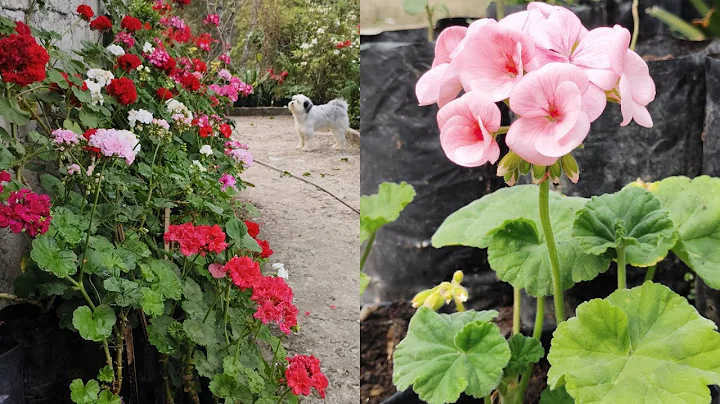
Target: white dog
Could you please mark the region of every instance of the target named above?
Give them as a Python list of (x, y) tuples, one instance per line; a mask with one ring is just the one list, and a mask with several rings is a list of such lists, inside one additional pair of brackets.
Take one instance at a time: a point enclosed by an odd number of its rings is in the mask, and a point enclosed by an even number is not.
[(340, 99), (334, 99), (324, 105), (313, 105), (312, 101), (304, 95), (299, 94), (292, 97), (288, 107), (294, 118), (296, 131), (299, 138), (299, 143), (297, 148), (307, 152), (310, 148), (310, 142), (315, 131), (318, 130), (330, 130), (335, 137), (336, 141), (335, 147), (344, 150), (346, 141), (346, 134), (349, 129), (348, 108), (347, 101)]

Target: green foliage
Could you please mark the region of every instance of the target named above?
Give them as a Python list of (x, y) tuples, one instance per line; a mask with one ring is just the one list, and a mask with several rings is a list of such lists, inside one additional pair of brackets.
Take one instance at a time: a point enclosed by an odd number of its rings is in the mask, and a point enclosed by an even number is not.
[(497, 327), (489, 322), (498, 314), (494, 311), (477, 312), (471, 311), (449, 315), (439, 314), (428, 308), (422, 306), (411, 319), (407, 336), (396, 348), (393, 355), (393, 381), (400, 391), (412, 386), (422, 400), (431, 404), (453, 402), (464, 392), (478, 398), (485, 396), (498, 386), (504, 369), (511, 357), (510, 348)]
[(115, 314), (112, 308), (107, 305), (100, 305), (94, 310), (87, 306), (83, 306), (79, 307), (74, 311), (72, 321), (73, 325), (84, 339), (99, 342), (104, 340), (111, 336), (112, 332), (112, 328), (115, 324), (116, 320)]
[(618, 290), (603, 300), (597, 299), (581, 304), (577, 310), (577, 317), (560, 324), (554, 335), (548, 359), (552, 366), (548, 375), (548, 383), (552, 389), (563, 384), (576, 403), (661, 403), (665, 402), (684, 403), (707, 403), (711, 399), (707, 385), (720, 383), (720, 335), (716, 331), (717, 327), (712, 321), (702, 318), (686, 300), (663, 285), (647, 282), (641, 286), (628, 290)]
[(81, 379), (74, 379), (70, 385), (71, 397), (72, 401), (77, 404), (96, 404), (98, 401), (98, 396), (100, 392), (100, 388), (98, 382), (95, 380), (89, 380), (85, 385)]
[(514, 334), (508, 341), (511, 353), (511, 357), (504, 371), (504, 378), (512, 377), (516, 377), (523, 373), (529, 368), (540, 360), (546, 354), (539, 340), (525, 336), (521, 334)]
[(378, 193), (368, 196), (362, 196), (360, 204), (361, 215), (360, 219), (361, 239), (361, 244), (384, 225), (397, 220), (401, 211), (412, 201), (416, 194), (412, 186), (404, 182), (398, 184), (394, 183), (384, 182), (378, 186)]

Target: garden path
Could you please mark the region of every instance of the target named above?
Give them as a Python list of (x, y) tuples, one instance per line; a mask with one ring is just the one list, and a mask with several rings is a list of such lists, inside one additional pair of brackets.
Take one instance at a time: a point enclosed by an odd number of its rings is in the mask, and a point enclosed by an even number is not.
[[(274, 253), (264, 271), (270, 273), (272, 263), (283, 263), (290, 274), (288, 282), (293, 289), (299, 312), (300, 333), (288, 339), (287, 347), (290, 354), (313, 354), (321, 360), (322, 367), (330, 382), (325, 403), (332, 404), (354, 404), (359, 402), (359, 356), (360, 352), (358, 309), (360, 305), (359, 292), (359, 214), (351, 209), (359, 210), (359, 186), (360, 164), (359, 147), (350, 145), (345, 153), (330, 148), (333, 142), (331, 133), (317, 133), (314, 139), (314, 150), (308, 153), (296, 150), (297, 139), (292, 118), (288, 116), (271, 117), (238, 117), (235, 138), (249, 145), (250, 150), (258, 161), (279, 169), (279, 172), (257, 163), (244, 173), (242, 179), (255, 185), (241, 193), (242, 197), (253, 204), (260, 212), (261, 238), (268, 240)], [(312, 185), (282, 174), (283, 170), (325, 189), (350, 206), (346, 206), (335, 198)], [(315, 394), (303, 403), (321, 403)]]

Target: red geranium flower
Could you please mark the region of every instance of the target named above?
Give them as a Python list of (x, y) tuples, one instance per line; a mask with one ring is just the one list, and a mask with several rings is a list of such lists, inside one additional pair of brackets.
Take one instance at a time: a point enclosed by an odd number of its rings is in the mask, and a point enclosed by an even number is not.
[(185, 6), (190, 4), (191, 0), (172, 0), (176, 3), (182, 6)]
[(174, 96), (173, 92), (165, 88), (160, 88), (156, 91), (156, 96), (157, 94), (158, 98), (164, 101), (170, 99)]
[(110, 30), (112, 27), (112, 22), (105, 16), (100, 16), (90, 22), (90, 27), (92, 30), (103, 31)]
[(261, 254), (260, 252), (260, 257), (263, 258), (268, 258), (272, 255), (274, 251), (270, 248), (269, 241), (265, 240), (256, 239), (257, 243), (261, 246), (262, 250)]
[(6, 203), (0, 204), (0, 228), (4, 228), (9, 227), (13, 233), (19, 233), (24, 230), (29, 236), (34, 237), (39, 234), (44, 234), (49, 228), (50, 222), (52, 218), (50, 214), (51, 203), (48, 195), (39, 195), (30, 191), (30, 189), (22, 189), (11, 193)]
[(0, 73), (4, 82), (10, 82), (15, 83), (21, 86), (26, 86), (35, 82), (44, 80), (46, 77), (45, 65), (49, 62), (49, 56), (46, 49), (36, 43), (35, 39), (31, 36), (29, 27), (21, 22), (16, 22), (16, 27), (15, 31), (19, 34), (12, 34), (4, 38), (0, 38), (0, 49), (4, 49), (0, 54)]
[(83, 4), (78, 6), (76, 11), (80, 14), (82, 19), (89, 21), (94, 15), (92, 8), (88, 5)]
[(226, 138), (230, 138), (230, 137), (232, 133), (232, 127), (228, 124), (222, 124), (219, 126), (219, 130), (222, 135)]
[(143, 26), (141, 21), (138, 19), (134, 17), (130, 16), (125, 16), (121, 22), (121, 27), (129, 31), (130, 32), (135, 32), (141, 30)]
[(258, 306), (254, 317), (259, 319), (265, 324), (272, 322), (276, 323), (282, 332), (290, 335), (292, 327), (297, 326), (297, 317), (298, 311), (296, 306), (292, 303), (293, 297), (293, 293), (291, 288), (287, 284), (283, 278), (277, 277), (263, 276), (261, 280), (254, 286), (251, 298)]
[(215, 107), (220, 104), (220, 102), (215, 96), (211, 96), (210, 98), (211, 102), (211, 106), (214, 107)]
[(328, 388), (329, 383), (326, 377), (322, 372), (320, 368), (320, 361), (311, 355), (296, 355), (292, 358), (287, 358), (289, 364), (285, 372), (285, 376), (288, 386), (291, 387), (293, 394), (298, 395), (309, 395), (311, 392), (311, 386), (315, 388), (323, 400), (325, 397), (325, 388)]
[(125, 54), (118, 57), (117, 62), (119, 67), (127, 72), (135, 69), (142, 64), (141, 59), (137, 55), (131, 54)]
[(239, 257), (235, 256), (224, 266), (224, 271), (229, 274), (234, 284), (242, 290), (249, 288), (253, 288), (260, 283), (263, 278), (259, 264), (250, 257)]
[(191, 91), (198, 91), (201, 85), (200, 80), (193, 74), (187, 73), (180, 78), (180, 82), (184, 89)]
[(106, 92), (116, 98), (119, 103), (123, 105), (130, 105), (136, 102), (138, 97), (135, 86), (132, 80), (126, 77), (113, 79), (106, 87)]
[[(94, 129), (89, 129), (83, 133), (83, 137), (84, 137), (86, 141), (89, 141), (92, 136), (96, 133), (97, 129), (93, 128)], [(100, 148), (91, 146), (84, 146), (84, 148), (83, 149), (88, 151), (92, 153), (95, 153), (100, 154), (101, 152)]]
[(212, 135), (213, 134), (213, 130), (211, 126), (204, 126), (199, 128), (199, 134), (202, 138), (206, 138)]
[(191, 60), (193, 61), (193, 65), (194, 71), (202, 73), (205, 73), (207, 70), (207, 66), (204, 61), (201, 60), (196, 58), (196, 59)]
[(243, 221), (247, 227), (248, 234), (255, 239), (258, 235), (260, 230), (259, 231), (259, 226), (260, 225), (255, 222), (247, 220)]
[(180, 243), (180, 251), (183, 255), (188, 256), (199, 253), (202, 257), (208, 252), (221, 253), (227, 246), (225, 239), (226, 235), (218, 225), (208, 226), (207, 225), (195, 226), (189, 222), (181, 225), (171, 225), (164, 236), (165, 242), (174, 241)]

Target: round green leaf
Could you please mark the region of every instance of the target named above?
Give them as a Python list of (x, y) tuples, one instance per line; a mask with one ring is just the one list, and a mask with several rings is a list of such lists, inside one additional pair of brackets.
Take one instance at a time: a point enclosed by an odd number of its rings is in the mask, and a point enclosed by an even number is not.
[[(542, 235), (538, 233), (536, 223), (528, 219), (516, 219), (507, 221), (494, 231), (488, 250), (488, 261), (492, 269), (496, 271), (498, 278), (518, 288), (525, 289), (529, 295), (539, 297), (553, 295), (551, 268), (547, 246)], [(609, 268), (610, 258), (606, 255), (595, 256), (584, 253), (570, 234), (570, 228), (567, 222), (558, 220), (553, 225), (560, 265), (560, 282), (563, 290), (570, 289), (575, 283), (592, 279)]]
[(143, 287), (141, 290), (142, 296), (140, 302), (141, 307), (146, 314), (152, 317), (162, 316), (164, 313), (164, 305), (163, 298), (161, 294), (149, 288)]
[(393, 380), (398, 389), (403, 390), (412, 385), (422, 400), (432, 404), (455, 402), (463, 392), (478, 398), (485, 396), (497, 387), (501, 379), (503, 370), (511, 356), (509, 346), (495, 325), (488, 322), (498, 314), (493, 311), (479, 312), (469, 311), (450, 315), (440, 314), (422, 306), (411, 319), (407, 335), (397, 347), (393, 356), (394, 369)]
[(47, 233), (38, 237), (33, 240), (32, 247), (30, 254), (31, 258), (35, 261), (42, 270), (52, 273), (59, 278), (63, 278), (74, 275), (77, 270), (77, 257), (73, 251), (67, 250), (61, 250), (56, 241), (52, 237), (48, 237)]
[(720, 337), (713, 322), (702, 317), (686, 300), (663, 285), (647, 282), (641, 286), (631, 289), (618, 290), (605, 299), (597, 299), (581, 304), (577, 310), (577, 316), (561, 324), (554, 333), (548, 360), (552, 366), (548, 374), (548, 383), (553, 390), (564, 382), (567, 392), (579, 403), (652, 404), (670, 403), (705, 404), (710, 401), (710, 392), (707, 386), (720, 383)]
[(104, 340), (111, 336), (112, 328), (116, 321), (116, 317), (112, 308), (107, 305), (99, 305), (94, 312), (87, 306), (79, 306), (73, 313), (72, 324), (84, 339), (99, 342)]
[(511, 352), (511, 356), (510, 360), (505, 368), (504, 377), (515, 377), (523, 373), (530, 366), (538, 362), (545, 354), (545, 352), (540, 341), (534, 338), (528, 337), (518, 333), (513, 335), (508, 341)]
[(386, 224), (396, 220), (401, 212), (414, 198), (416, 194), (414, 188), (410, 185), (404, 182), (399, 184), (387, 182), (379, 184), (378, 193), (368, 196), (361, 196), (360, 207), (360, 212), (361, 243), (370, 237), (370, 235)]
[(715, 289), (720, 289), (720, 249), (717, 244), (720, 239), (720, 178), (712, 178), (705, 175), (692, 179), (685, 177), (672, 177), (650, 184), (648, 188), (660, 201), (663, 208), (668, 210), (670, 218), (675, 226), (679, 239), (672, 251), (700, 276), (707, 285)]
[(586, 253), (598, 255), (604, 254), (610, 249), (614, 250), (624, 245), (627, 263), (638, 268), (654, 265), (665, 257), (676, 241), (675, 228), (666, 210), (662, 208), (660, 201), (651, 193), (644, 189), (635, 187), (627, 187), (618, 192), (594, 197), (577, 214), (572, 233), (580, 241), (580, 245)]
[[(523, 218), (533, 220), (540, 229), (538, 197), (538, 185), (519, 185), (513, 187), (501, 189), (470, 203), (447, 217), (432, 237), (432, 245), (437, 248), (447, 246), (463, 246), (485, 248), (489, 246), (493, 231), (499, 227), (508, 220)], [(563, 196), (555, 192), (550, 192), (549, 201), (553, 229), (556, 233), (564, 227), (571, 227), (575, 212), (582, 208), (587, 200), (583, 198)]]
[(95, 380), (89, 380), (85, 385), (81, 379), (74, 379), (70, 385), (71, 396), (70, 397), (73, 402), (77, 404), (96, 404), (98, 400), (98, 395), (100, 392), (100, 388), (99, 383)]

